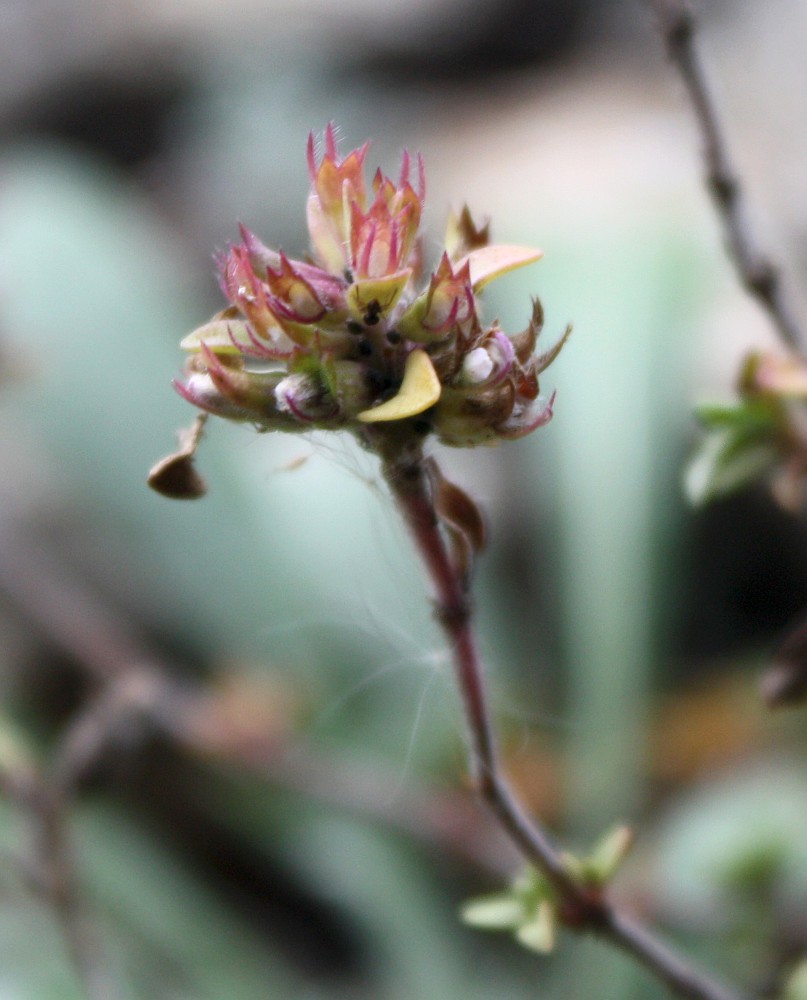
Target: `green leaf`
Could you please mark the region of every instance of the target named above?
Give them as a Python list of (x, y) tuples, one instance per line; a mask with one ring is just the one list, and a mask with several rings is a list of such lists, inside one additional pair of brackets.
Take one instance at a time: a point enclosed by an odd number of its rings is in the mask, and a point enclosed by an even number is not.
[(730, 404), (713, 403), (699, 404), (693, 412), (697, 420), (709, 429), (730, 428), (749, 434), (771, 432), (777, 428), (780, 416), (778, 403), (770, 399), (761, 400), (757, 399)]
[(603, 887), (608, 884), (624, 860), (633, 843), (633, 833), (631, 829), (623, 824), (610, 830), (599, 840), (591, 854), (584, 861), (585, 873), (590, 882)]
[(544, 900), (539, 906), (533, 919), (519, 927), (516, 933), (516, 937), (520, 944), (532, 950), (546, 955), (553, 950), (555, 945), (557, 924), (556, 910), (554, 904), (548, 900)]
[(501, 893), (473, 899), (463, 905), (460, 912), (461, 918), (464, 923), (477, 928), (487, 930), (511, 930), (519, 927), (527, 916), (523, 902), (512, 893)]
[(778, 451), (772, 441), (755, 439), (730, 428), (708, 432), (690, 461), (685, 473), (684, 487), (687, 498), (692, 504), (703, 504), (730, 494), (751, 483), (773, 468), (779, 457)]

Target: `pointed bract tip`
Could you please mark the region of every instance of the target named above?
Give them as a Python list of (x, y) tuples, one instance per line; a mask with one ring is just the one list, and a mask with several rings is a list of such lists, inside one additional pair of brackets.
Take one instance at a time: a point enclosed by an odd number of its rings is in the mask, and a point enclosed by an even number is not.
[(316, 180), (316, 176), (315, 139), (313, 130), (309, 132), (306, 149), (307, 162), (310, 176), (312, 181)]
[(325, 132), (325, 155), (329, 158), (335, 160), (337, 155), (337, 143), (336, 126), (332, 120), (326, 127)]

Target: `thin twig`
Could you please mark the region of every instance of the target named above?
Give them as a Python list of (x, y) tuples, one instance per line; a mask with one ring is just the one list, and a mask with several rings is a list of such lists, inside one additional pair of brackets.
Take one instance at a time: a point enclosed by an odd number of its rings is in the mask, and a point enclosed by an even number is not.
[(656, 13), (669, 56), (683, 81), (702, 140), (707, 184), (725, 232), (728, 254), (745, 289), (762, 304), (782, 340), (804, 356), (807, 351), (807, 333), (784, 286), (778, 269), (761, 249), (748, 220), (744, 193), (727, 144), (723, 127), (701, 58), (696, 36), (696, 22), (690, 5), (684, 0), (645, 0)]
[(739, 1000), (740, 994), (710, 978), (616, 908), (599, 891), (593, 891), (574, 878), (557, 847), (539, 821), (527, 817), (513, 793), (499, 765), (493, 728), (486, 698), (483, 671), (474, 632), (471, 603), (464, 582), (454, 564), (439, 527), (422, 452), (414, 448), (403, 458), (394, 450), (384, 463), (384, 474), (427, 570), (436, 594), (436, 613), (451, 646), (471, 745), (471, 767), (479, 793), (524, 857), (541, 871), (553, 887), (561, 902), (560, 913), (563, 923), (574, 930), (596, 934), (632, 956), (677, 995), (688, 1000)]
[(16, 868), (27, 888), (48, 905), (60, 929), (66, 950), (89, 1000), (113, 1000), (120, 995), (103, 956), (97, 935), (80, 898), (73, 854), (67, 827), (67, 800), (60, 790), (49, 782), (48, 777), (25, 756), (20, 748), (14, 748), (9, 758), (0, 764), (0, 793), (12, 803), (28, 828), (25, 836), (26, 854), (16, 859)]
[[(502, 853), (504, 842), (497, 827), (476, 822), (467, 797), (448, 789), (406, 787), (389, 796), (397, 778), (364, 761), (319, 753), (294, 738), (250, 727), (248, 734), (232, 731), (222, 746), (211, 735), (211, 720), (218, 732), (221, 706), (214, 684), (177, 679), (178, 669), (140, 637), (128, 617), (111, 608), (103, 596), (90, 589), (51, 552), (39, 551), (24, 529), (0, 519), (0, 592), (25, 614), (30, 626), (51, 645), (67, 652), (98, 691), (70, 723), (54, 751), (46, 780), (65, 798), (76, 796), (83, 778), (111, 752), (123, 734), (129, 752), (136, 751), (138, 735), (154, 731), (191, 756), (204, 758), (211, 765), (248, 772), (272, 785), (287, 788), (347, 812), (397, 830), (499, 876), (513, 860)], [(29, 796), (44, 778), (19, 766), (9, 767), (0, 759), (0, 796), (16, 801), (23, 812), (31, 811)]]
[(41, 874), (40, 890), (56, 917), (67, 952), (90, 1000), (113, 1000), (122, 995), (108, 962), (95, 923), (91, 918), (81, 897), (73, 849), (68, 830), (67, 801), (54, 789), (43, 783), (40, 808), (35, 815), (37, 835), (35, 842), (38, 870)]
[(153, 668), (144, 668), (134, 664), (108, 682), (94, 698), (75, 716), (63, 735), (53, 754), (48, 775), (48, 785), (54, 796), (64, 803), (74, 794), (82, 779), (107, 754), (108, 750), (145, 721), (153, 728), (155, 723), (178, 698), (173, 685)]

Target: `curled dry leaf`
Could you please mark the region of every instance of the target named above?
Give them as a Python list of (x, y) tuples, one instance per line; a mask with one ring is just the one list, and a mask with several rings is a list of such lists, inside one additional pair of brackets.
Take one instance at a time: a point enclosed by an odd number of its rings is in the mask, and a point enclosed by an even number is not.
[(435, 509), (442, 525), (448, 532), (456, 565), (464, 578), (471, 573), (476, 556), (484, 549), (486, 542), (486, 527), (483, 515), (475, 501), (461, 488), (444, 477), (436, 462), (430, 459), (428, 468), (434, 494)]
[(171, 499), (199, 499), (207, 493), (207, 484), (194, 465), (193, 456), (183, 451), (179, 451), (165, 457), (156, 463), (149, 472), (147, 479), (148, 485), (158, 493)]
[(157, 492), (171, 499), (199, 499), (207, 493), (207, 484), (194, 465), (194, 457), (199, 444), (206, 419), (206, 414), (198, 414), (191, 427), (180, 431), (180, 446), (178, 450), (160, 460), (150, 469), (147, 479), (148, 485)]

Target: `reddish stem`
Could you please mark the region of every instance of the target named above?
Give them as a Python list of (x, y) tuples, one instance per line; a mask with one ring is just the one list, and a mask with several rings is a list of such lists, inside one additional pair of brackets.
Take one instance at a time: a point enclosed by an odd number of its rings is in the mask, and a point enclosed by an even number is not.
[(524, 857), (539, 869), (557, 893), (561, 920), (573, 930), (594, 932), (632, 956), (677, 995), (692, 1000), (741, 1000), (739, 995), (698, 971), (645, 929), (615, 908), (599, 890), (591, 890), (572, 878), (561, 854), (539, 822), (524, 813), (499, 766), (494, 734), (485, 693), (484, 674), (472, 622), (472, 607), (464, 575), (454, 564), (436, 515), (430, 480), (420, 447), (394, 439), (386, 442), (382, 439), (375, 444), (382, 457), (384, 475), (427, 570), (436, 594), (436, 612), (452, 650), (471, 746), (471, 765), (478, 792)]
[(526, 817), (502, 776), (485, 692), (484, 673), (472, 623), (472, 607), (464, 578), (455, 567), (440, 528), (433, 501), (431, 486), (420, 449), (406, 451), (405, 458), (389, 458), (384, 463), (385, 476), (429, 574), (436, 593), (436, 613), (451, 646), (471, 744), (471, 762), (477, 790), (523, 853), (542, 870), (568, 908), (575, 911), (574, 922), (592, 925), (599, 922), (597, 914), (601, 907), (569, 874), (558, 851), (545, 832)]

